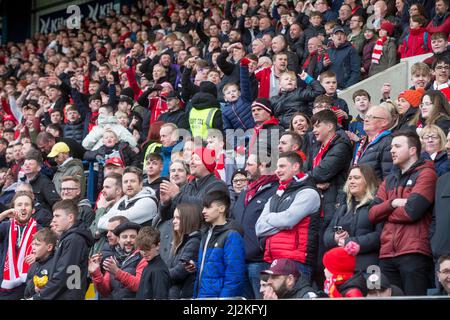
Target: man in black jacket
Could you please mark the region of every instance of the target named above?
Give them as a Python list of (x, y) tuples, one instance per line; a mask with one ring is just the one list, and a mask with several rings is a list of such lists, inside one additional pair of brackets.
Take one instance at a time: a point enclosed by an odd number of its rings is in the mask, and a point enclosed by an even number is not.
[(317, 298), (318, 296), (314, 290), (302, 276), (293, 260), (287, 259), (275, 259), (272, 263), (269, 269), (261, 272), (261, 274), (268, 274), (269, 278), (267, 282), (268, 286), (264, 293), (264, 299), (306, 299)]
[(53, 205), (53, 211), (54, 217), (52, 223), (52, 228), (59, 236), (59, 241), (56, 250), (54, 260), (52, 267), (52, 273), (47, 284), (32, 297), (33, 300), (83, 300), (87, 287), (87, 272), (89, 249), (93, 245), (94, 241), (90, 232), (83, 224), (78, 222), (78, 209), (76, 204), (71, 200), (63, 200)]
[[(349, 141), (342, 138), (336, 133), (338, 127), (337, 118), (333, 111), (329, 110), (324, 110), (315, 114), (312, 119), (313, 129), (313, 133), (317, 141), (315, 146), (312, 146), (313, 151), (310, 160), (310, 174), (314, 180), (318, 189), (321, 190), (323, 202), (319, 231), (319, 243), (318, 266), (316, 270), (324, 270), (321, 266), (322, 257), (325, 251), (324, 247), (323, 238), (324, 233), (328, 225), (331, 221), (335, 212), (335, 205), (337, 198), (338, 192), (343, 186), (346, 180), (346, 173), (350, 163), (352, 155), (352, 147)], [(317, 283), (323, 283), (322, 279)], [(321, 277), (322, 273), (317, 274)]]
[(260, 272), (268, 267), (267, 263), (263, 261), (263, 251), (260, 246), (255, 231), (255, 225), (268, 199), (275, 194), (279, 184), (278, 178), (270, 169), (270, 163), (261, 163), (256, 154), (251, 154), (248, 159), (245, 167), (251, 181), (247, 188), (241, 193), (233, 208), (231, 215), (240, 225), (244, 231), (244, 239), (245, 245), (247, 281), (244, 293), (247, 298), (262, 298), (260, 292)]
[(171, 123), (175, 124), (179, 128), (183, 128), (181, 129), (189, 130), (190, 127), (186, 115), (185, 110), (181, 108), (180, 104), (181, 100), (177, 93), (175, 91), (171, 91), (165, 98), (167, 104), (168, 112), (164, 113), (159, 116), (158, 121), (163, 121), (166, 123)]
[(221, 191), (228, 192), (228, 188), (225, 182), (217, 178), (214, 174), (216, 157), (214, 150), (203, 148), (199, 148), (195, 150), (190, 163), (190, 173), (196, 178), (192, 181), (180, 188), (173, 184), (170, 192), (161, 187), (161, 200), (160, 213), (163, 220), (169, 219), (173, 217), (173, 213), (177, 205), (182, 202), (198, 202), (202, 203), (205, 195), (210, 192), (217, 191)]
[(24, 172), (26, 176), (22, 179), (30, 184), (31, 184), (35, 198), (42, 206), (45, 209), (50, 210), (53, 205), (60, 200), (59, 196), (52, 181), (40, 172), (41, 168), (43, 164), (43, 160), (41, 155), (39, 151), (34, 150), (30, 150), (25, 156), (25, 161), (23, 167)]

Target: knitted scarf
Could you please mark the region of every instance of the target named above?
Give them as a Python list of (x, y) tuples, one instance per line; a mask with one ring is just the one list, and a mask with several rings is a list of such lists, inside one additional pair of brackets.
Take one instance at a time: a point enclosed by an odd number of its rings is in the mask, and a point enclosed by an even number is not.
[(12, 219), (9, 231), (8, 240), (8, 244), (3, 273), (3, 280), (1, 284), (1, 288), (6, 289), (13, 289), (26, 282), (27, 273), (30, 266), (25, 261), (25, 257), (31, 254), (32, 248), (32, 239), (37, 230), (37, 222), (31, 217), (26, 227), (22, 230), (16, 220)]
[(377, 40), (373, 50), (372, 57), (372, 64), (379, 64), (382, 55), (383, 45), (387, 40), (387, 37), (382, 37), (384, 38), (380, 38)]
[(245, 201), (245, 206), (248, 206), (249, 201), (250, 202), (257, 192), (261, 187), (270, 183), (278, 181), (278, 179), (276, 175), (264, 175), (252, 182), (248, 185), (248, 188), (246, 192)]

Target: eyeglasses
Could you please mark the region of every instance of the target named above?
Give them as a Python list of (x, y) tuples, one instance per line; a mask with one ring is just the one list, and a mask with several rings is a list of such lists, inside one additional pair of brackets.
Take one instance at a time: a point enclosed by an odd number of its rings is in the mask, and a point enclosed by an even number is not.
[(366, 114), (365, 119), (370, 120), (377, 119), (384, 120), (387, 118), (370, 115), (367, 115)]
[(71, 191), (75, 191), (79, 189), (77, 188), (61, 188), (61, 191), (66, 192)]
[(233, 183), (244, 183), (248, 181), (247, 179), (237, 179), (233, 180)]
[(439, 136), (437, 135), (426, 135), (421, 139), (426, 140), (430, 140), (428, 139), (434, 140), (438, 140), (439, 138)]
[(438, 70), (450, 70), (450, 66), (436, 66), (435, 69)]

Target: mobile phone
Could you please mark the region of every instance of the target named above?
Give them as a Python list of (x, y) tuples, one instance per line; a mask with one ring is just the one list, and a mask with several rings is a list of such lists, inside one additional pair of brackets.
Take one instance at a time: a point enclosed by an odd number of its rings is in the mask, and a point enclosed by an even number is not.
[(343, 227), (341, 226), (334, 226), (333, 229), (334, 232), (338, 234), (343, 233), (344, 231)]

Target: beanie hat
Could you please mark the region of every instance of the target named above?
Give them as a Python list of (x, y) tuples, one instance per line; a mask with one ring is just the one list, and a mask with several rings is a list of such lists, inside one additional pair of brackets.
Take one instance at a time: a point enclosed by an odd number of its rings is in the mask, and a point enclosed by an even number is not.
[(120, 95), (121, 96), (126, 96), (132, 99), (133, 101), (134, 99), (134, 92), (132, 88), (128, 87), (123, 89), (122, 88)]
[(257, 106), (263, 109), (271, 115), (273, 115), (273, 112), (271, 103), (269, 99), (265, 98), (258, 98), (253, 102), (252, 107), (252, 108)]
[(205, 93), (209, 93), (212, 95), (217, 97), (218, 94), (216, 85), (213, 82), (209, 81), (203, 81), (200, 83), (199, 90), (199, 91)]
[(194, 154), (198, 155), (201, 158), (202, 162), (206, 168), (210, 173), (214, 172), (216, 168), (216, 159), (215, 150), (203, 147), (202, 148), (198, 148), (194, 150)]
[(349, 278), (354, 274), (356, 265), (356, 255), (358, 254), (360, 247), (356, 242), (351, 241), (344, 247), (337, 247), (332, 249), (325, 253), (323, 260), (323, 264), (326, 269), (335, 276), (341, 276)]
[(394, 25), (390, 22), (387, 20), (385, 20), (381, 23), (380, 28), (381, 29), (386, 30), (389, 36), (392, 36), (394, 32)]
[(421, 102), (421, 100), (425, 92), (424, 88), (420, 87), (415, 90), (406, 90), (400, 93), (398, 97), (399, 100), (399, 98), (403, 98), (409, 102), (412, 107), (417, 108)]

